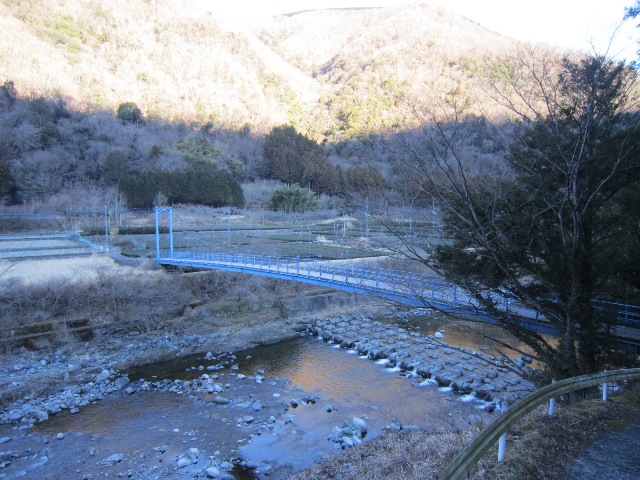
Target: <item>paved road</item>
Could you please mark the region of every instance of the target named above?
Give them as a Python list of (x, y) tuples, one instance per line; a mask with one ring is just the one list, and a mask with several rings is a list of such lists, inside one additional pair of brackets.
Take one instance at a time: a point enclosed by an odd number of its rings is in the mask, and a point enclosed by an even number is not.
[(640, 419), (621, 429), (607, 433), (594, 443), (585, 447), (567, 470), (565, 476), (562, 480), (601, 480), (605, 479), (628, 480), (637, 480), (640, 476)]

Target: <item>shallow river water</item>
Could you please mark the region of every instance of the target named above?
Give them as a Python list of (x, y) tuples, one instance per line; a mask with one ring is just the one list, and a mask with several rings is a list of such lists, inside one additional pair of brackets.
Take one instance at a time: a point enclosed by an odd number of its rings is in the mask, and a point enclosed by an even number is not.
[[(320, 397), (315, 405), (302, 405), (288, 412), (295, 417), (295, 428), (287, 435), (262, 435), (242, 449), (247, 456), (260, 456), (281, 462), (284, 451), (297, 470), (335, 451), (336, 447), (326, 440), (333, 426), (342, 426), (343, 420), (351, 420), (354, 416), (362, 418), (367, 422), (369, 439), (377, 436), (396, 420), (405, 426), (414, 425), (429, 431), (446, 431), (491, 418), (484, 410), (486, 404), (471, 397), (452, 396), (447, 389), (439, 389), (435, 384), (399, 376), (398, 370), (385, 367), (384, 362), (374, 362), (316, 339), (304, 338), (268, 347), (260, 347), (248, 352), (252, 359), (238, 361), (240, 370), (250, 374), (258, 369), (289, 379), (294, 387), (290, 394), (295, 395), (301, 391)], [(333, 408), (329, 414), (326, 406)]]
[[(282, 478), (340, 450), (340, 446), (328, 439), (333, 429), (358, 416), (366, 422), (368, 430), (365, 440), (376, 437), (392, 425), (417, 426), (428, 431), (448, 431), (491, 420), (492, 414), (485, 412), (486, 404), (470, 396), (458, 396), (429, 382), (407, 376), (381, 362), (375, 362), (313, 337), (305, 336), (293, 340), (213, 357), (208, 361), (204, 353), (142, 366), (128, 371), (130, 380), (196, 379), (204, 373), (215, 374), (225, 386), (224, 395), (234, 400), (230, 405), (214, 405), (205, 394), (196, 399), (173, 393), (153, 391), (126, 395), (114, 395), (95, 404), (84, 407), (75, 415), (63, 413), (35, 426), (35, 433), (52, 439), (48, 448), (46, 469), (56, 478), (83, 473), (121, 475), (134, 473), (133, 478), (191, 478), (211, 463), (217, 464), (226, 459), (241, 459), (254, 465), (252, 469), (235, 469), (231, 471), (235, 478), (255, 478), (252, 473), (267, 465), (270, 470), (269, 478)], [(176, 462), (191, 446), (199, 449), (201, 458), (187, 469), (176, 470)], [(105, 467), (105, 458), (124, 453), (128, 461)], [(67, 455), (56, 454), (55, 449), (63, 445), (54, 439), (58, 432), (64, 432)], [(263, 407), (260, 412), (251, 411), (251, 403), (258, 399)], [(247, 415), (256, 416), (250, 426), (238, 420)], [(256, 428), (258, 424), (265, 425), (270, 415), (278, 419), (263, 429)], [(263, 382), (253, 381), (257, 373), (265, 377)], [(212, 365), (223, 366), (214, 372), (206, 368)], [(306, 397), (315, 401), (307, 403), (300, 400)], [(88, 448), (94, 457), (86, 458)]]

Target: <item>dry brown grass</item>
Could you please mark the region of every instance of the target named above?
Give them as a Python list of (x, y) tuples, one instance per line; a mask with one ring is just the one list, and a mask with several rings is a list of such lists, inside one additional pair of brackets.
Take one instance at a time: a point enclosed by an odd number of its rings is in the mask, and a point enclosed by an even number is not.
[(442, 469), (473, 437), (473, 433), (433, 433), (402, 431), (395, 433), (388, 433), (362, 445), (347, 451), (333, 458), (314, 465), (306, 470), (288, 477), (292, 480), (349, 479), (393, 479), (402, 480), (435, 478)]

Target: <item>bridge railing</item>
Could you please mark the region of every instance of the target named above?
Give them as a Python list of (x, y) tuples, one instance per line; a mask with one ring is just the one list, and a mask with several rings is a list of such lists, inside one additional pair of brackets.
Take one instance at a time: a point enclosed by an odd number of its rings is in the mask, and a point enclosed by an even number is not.
[(333, 282), (341, 282), (348, 285), (415, 295), (419, 293), (431, 297), (435, 295), (438, 299), (455, 301), (457, 297), (458, 287), (439, 276), (354, 264), (343, 264), (310, 258), (218, 253), (176, 252), (172, 254), (164, 252), (159, 252), (158, 259), (161, 263), (165, 260), (175, 260), (187, 263), (194, 263), (228, 265), (240, 266), (249, 269), (274, 271), (300, 277), (326, 279)]
[(421, 285), (432, 285), (441, 291), (443, 287), (452, 287), (450, 283), (445, 281), (442, 277), (353, 264), (345, 265), (320, 260), (313, 258), (234, 254), (216, 253), (181, 252), (167, 253), (161, 251), (158, 255), (158, 260), (166, 259), (179, 260), (187, 262), (198, 262), (237, 265), (247, 268), (280, 272), (307, 277), (314, 276), (320, 278), (330, 276), (342, 281), (347, 284), (354, 285), (359, 283), (365, 286), (372, 286), (371, 282), (377, 283), (377, 288), (385, 288), (394, 290), (407, 289)]
[[(167, 252), (159, 251), (157, 260), (161, 263), (169, 261), (204, 267), (215, 265), (223, 265), (244, 268), (248, 270), (273, 272), (291, 277), (297, 277), (344, 285), (355, 291), (381, 292), (433, 304), (445, 305), (458, 309), (466, 309), (473, 313), (482, 313), (483, 310), (479, 304), (468, 292), (440, 276), (375, 267), (353, 263), (345, 265), (341, 262), (321, 260), (316, 258), (272, 256), (243, 254), (188, 252), (181, 251)], [(616, 316), (617, 325), (640, 328), (640, 307), (604, 301), (594, 301), (595, 309), (610, 312)], [(536, 311), (519, 304), (512, 299), (495, 294), (494, 299), (498, 308), (523, 318), (544, 322), (544, 318)]]
[(615, 312), (617, 316), (617, 324), (626, 326), (637, 329), (640, 328), (640, 306), (617, 303), (598, 300), (594, 300), (593, 303), (597, 311), (598, 310), (608, 312)]

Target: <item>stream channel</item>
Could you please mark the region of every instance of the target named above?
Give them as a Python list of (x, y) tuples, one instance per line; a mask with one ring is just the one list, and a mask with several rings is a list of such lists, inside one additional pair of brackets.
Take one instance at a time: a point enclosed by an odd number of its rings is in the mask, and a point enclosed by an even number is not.
[[(374, 438), (389, 429), (418, 427), (428, 431), (451, 431), (489, 422), (493, 416), (483, 403), (471, 395), (455, 395), (448, 389), (387, 367), (384, 361), (376, 362), (311, 336), (303, 335), (295, 339), (232, 353), (191, 355), (137, 367), (125, 372), (137, 390), (132, 394), (120, 392), (81, 408), (77, 414), (62, 413), (34, 426), (34, 435), (42, 436), (48, 445), (44, 478), (94, 478), (106, 476), (136, 478), (283, 478), (341, 450), (344, 446), (329, 438), (336, 427), (342, 428), (358, 417), (366, 422), (367, 431), (363, 441)], [(203, 390), (191, 395), (179, 386), (201, 382), (204, 374), (206, 381), (216, 381), (219, 391)], [(29, 474), (36, 474), (40, 468), (33, 464)], [(65, 455), (56, 453), (64, 441)]]

